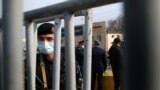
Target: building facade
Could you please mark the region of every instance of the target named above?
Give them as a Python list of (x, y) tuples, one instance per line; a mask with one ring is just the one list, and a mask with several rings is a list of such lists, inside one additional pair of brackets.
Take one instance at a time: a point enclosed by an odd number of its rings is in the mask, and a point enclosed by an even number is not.
[(115, 38), (120, 38), (120, 40), (123, 40), (123, 32), (122, 31), (114, 30), (107, 30), (106, 37), (106, 41), (107, 39), (106, 43), (107, 47), (106, 48), (108, 51), (110, 47), (111, 47), (112, 43)]
[[(114, 39), (114, 38), (119, 37), (121, 39), (123, 39), (123, 35), (121, 31), (109, 30), (107, 30), (106, 22), (104, 21), (100, 22), (93, 23), (93, 31), (92, 38), (93, 42), (95, 40), (99, 41), (100, 45), (100, 47), (108, 51), (108, 50), (112, 44), (112, 43)], [(82, 40), (83, 40), (84, 36), (83, 38), (83, 34), (84, 26), (82, 25), (78, 25), (80, 26), (76, 26), (75, 29), (75, 45), (78, 45), (78, 42)], [(64, 31), (64, 29), (62, 29), (62, 44), (64, 45), (65, 40), (64, 39), (64, 34), (65, 36)]]

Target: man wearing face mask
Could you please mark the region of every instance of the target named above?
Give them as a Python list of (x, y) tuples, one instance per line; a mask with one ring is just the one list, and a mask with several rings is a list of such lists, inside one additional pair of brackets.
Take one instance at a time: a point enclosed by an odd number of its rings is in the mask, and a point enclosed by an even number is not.
[[(36, 77), (36, 90), (48, 90), (52, 89), (52, 84), (53, 68), (54, 51), (54, 34), (55, 28), (53, 24), (49, 23), (43, 23), (45, 24), (41, 24), (38, 28), (38, 33), (37, 38), (38, 42), (37, 49), (38, 53), (37, 54)], [(64, 48), (61, 55), (61, 63), (60, 80), (60, 90), (65, 90), (65, 63), (64, 52)], [(82, 76), (78, 65), (76, 65), (76, 76), (77, 90), (82, 90)]]
[(84, 41), (82, 40), (83, 41), (79, 41), (79, 43), (75, 50), (76, 52), (76, 59), (80, 67), (81, 72), (83, 72), (83, 63), (84, 49)]

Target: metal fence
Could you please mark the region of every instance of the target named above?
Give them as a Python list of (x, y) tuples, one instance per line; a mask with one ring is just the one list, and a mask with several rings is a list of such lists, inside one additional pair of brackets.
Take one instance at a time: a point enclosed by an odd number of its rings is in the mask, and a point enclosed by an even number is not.
[[(57, 48), (55, 51), (56, 56), (55, 58), (56, 64), (54, 72), (59, 72), (60, 62), (60, 37), (60, 33), (61, 19), (65, 19), (66, 37), (65, 35), (66, 40), (67, 66), (67, 90), (76, 90), (74, 85), (75, 83), (75, 76), (73, 73), (75, 72), (74, 63), (73, 65), (75, 59), (74, 54), (74, 33), (73, 29), (74, 29), (73, 21), (75, 12), (80, 10), (89, 9), (81, 13), (85, 18), (85, 30), (84, 39), (86, 44), (85, 49), (85, 63), (84, 67), (86, 68), (84, 71), (84, 90), (90, 90), (91, 82), (90, 78), (91, 72), (91, 54), (92, 28), (91, 30), (92, 24), (92, 16), (90, 8), (117, 2), (117, 0), (72, 0), (38, 9), (30, 11), (24, 13), (24, 21), (23, 21), (22, 4), (22, 0), (3, 0), (3, 42), (0, 41), (3, 45), (3, 51), (0, 56), (4, 58), (0, 62), (1, 68), (3, 64), (3, 72), (0, 76), (4, 75), (1, 86), (4, 87), (0, 90), (24, 90), (23, 69), (23, 53), (21, 39), (22, 35), (21, 31), (23, 24), (23, 22), (26, 27), (27, 41), (27, 45), (28, 53), (27, 51), (28, 69), (30, 77), (30, 81), (28, 81), (29, 85), (29, 90), (35, 90), (35, 78), (36, 56), (36, 52), (35, 48), (36, 44), (36, 39), (34, 41), (33, 38), (36, 38), (36, 27), (37, 23), (48, 21), (55, 20), (56, 26), (56, 34), (55, 47)], [(124, 13), (125, 11), (125, 31), (126, 51), (125, 70), (123, 86), (124, 90), (145, 90), (149, 89), (153, 90), (160, 90), (159, 83), (159, 78), (160, 74), (158, 69), (160, 64), (159, 59), (159, 45), (160, 47), (159, 38), (159, 26), (160, 14), (158, 9), (160, 1), (156, 0), (148, 1), (150, 0), (125, 0)], [(59, 90), (59, 86), (57, 82), (53, 82), (53, 90)], [(54, 73), (54, 81), (58, 80), (60, 74)], [(151, 69), (153, 74), (154, 72), (156, 77), (151, 80), (152, 76), (151, 76)], [(149, 80), (154, 83), (151, 84)], [(155, 64), (153, 66), (149, 64)], [(152, 86), (152, 89), (150, 87), (148, 86)]]
[[(55, 48), (56, 46), (55, 55), (55, 63), (54, 78), (53, 87), (54, 90), (59, 90), (59, 85), (56, 83), (59, 83), (60, 61), (60, 34), (60, 27), (61, 23), (60, 22), (63, 17), (65, 21), (66, 36), (65, 34), (66, 42), (66, 50), (67, 56), (66, 58), (67, 64), (66, 68), (67, 76), (66, 90), (76, 90), (75, 79), (75, 70), (74, 65), (75, 61), (75, 57), (74, 42), (74, 26), (73, 22), (74, 18), (74, 13), (77, 11), (85, 9), (116, 2), (117, 1), (111, 0), (71, 0), (65, 2), (43, 8), (38, 9), (27, 12), (24, 13), (24, 25), (26, 26), (27, 50), (27, 68), (29, 76), (28, 84), (29, 90), (35, 90), (35, 82), (36, 60), (36, 34), (37, 36), (36, 27), (37, 23), (54, 20), (55, 18), (56, 28), (56, 33)], [(3, 19), (2, 23), (3, 27), (3, 59), (0, 61), (3, 61), (3, 73), (2, 73), (4, 76), (3, 85), (0, 86), (5, 86), (1, 89), (8, 90), (22, 90), (24, 89), (23, 70), (23, 52), (21, 40), (22, 35), (21, 31), (23, 24), (22, 2), (21, 0), (3, 0)], [(85, 68), (87, 68), (84, 72), (84, 90), (89, 90), (90, 88), (91, 82), (91, 46), (92, 38), (91, 40), (92, 32), (92, 20), (91, 16), (92, 14), (90, 10), (89, 9), (85, 12), (81, 14), (86, 17), (85, 24), (86, 28), (85, 29), (85, 35), (84, 39), (86, 43), (85, 56), (86, 61)]]

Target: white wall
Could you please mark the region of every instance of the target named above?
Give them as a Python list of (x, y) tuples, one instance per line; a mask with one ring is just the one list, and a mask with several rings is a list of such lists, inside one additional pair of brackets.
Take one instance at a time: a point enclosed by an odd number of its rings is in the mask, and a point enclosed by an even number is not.
[(110, 34), (106, 35), (107, 37), (106, 36), (107, 40), (106, 38), (107, 42), (106, 40), (107, 46), (108, 51), (111, 46), (114, 39), (118, 37), (118, 35), (120, 36), (119, 37), (122, 41), (123, 39), (123, 35), (122, 34)]

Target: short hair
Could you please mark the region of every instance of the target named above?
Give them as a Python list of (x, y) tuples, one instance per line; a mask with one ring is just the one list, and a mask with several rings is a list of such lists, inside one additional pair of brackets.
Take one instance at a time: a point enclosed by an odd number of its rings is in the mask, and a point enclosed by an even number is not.
[(80, 45), (84, 43), (84, 40), (82, 40), (78, 42), (79, 44)]
[(41, 35), (50, 34), (54, 34), (54, 26), (55, 28), (54, 24), (48, 23), (44, 23), (40, 25), (37, 30), (39, 31), (37, 31), (38, 33), (36, 34)]
[(94, 45), (98, 46), (99, 44), (100, 46), (99, 41), (95, 40), (94, 40)]

